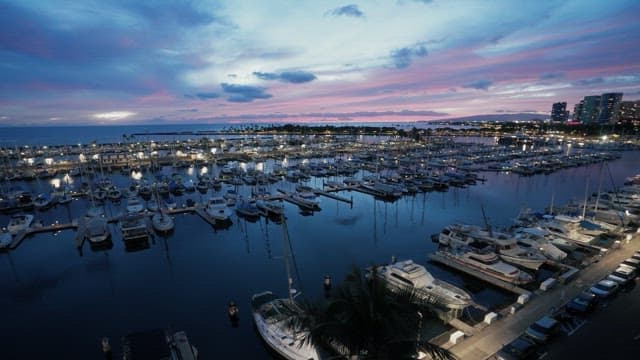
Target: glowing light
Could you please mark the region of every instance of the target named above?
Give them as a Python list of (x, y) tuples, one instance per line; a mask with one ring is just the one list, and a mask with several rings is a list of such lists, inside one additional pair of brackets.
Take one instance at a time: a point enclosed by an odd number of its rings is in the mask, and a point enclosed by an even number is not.
[(187, 174), (190, 176), (192, 176), (194, 172), (194, 167), (192, 166), (190, 166), (187, 171)]
[(51, 158), (45, 158), (45, 164), (50, 165), (54, 164), (53, 163), (53, 159)]
[(56, 189), (60, 187), (61, 181), (60, 179), (56, 178), (50, 180), (50, 185), (51, 183), (52, 187), (56, 188)]
[(200, 170), (200, 174), (203, 175), (208, 173), (208, 168), (205, 166), (203, 166)]
[(106, 120), (120, 120), (136, 115), (136, 113), (127, 111), (112, 111), (114, 112), (109, 112), (93, 114), (93, 117), (97, 119)]
[(142, 172), (138, 171), (132, 171), (131, 174), (131, 178), (133, 178), (135, 180), (139, 180), (143, 178), (143, 176)]

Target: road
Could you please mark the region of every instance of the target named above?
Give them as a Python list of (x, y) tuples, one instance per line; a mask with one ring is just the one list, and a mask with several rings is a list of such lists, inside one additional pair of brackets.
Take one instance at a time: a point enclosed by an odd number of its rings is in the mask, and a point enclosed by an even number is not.
[(583, 359), (640, 359), (640, 286), (634, 288), (620, 293), (606, 305), (601, 306), (592, 314), (586, 318), (586, 322), (568, 336), (559, 337), (549, 345), (546, 360)]

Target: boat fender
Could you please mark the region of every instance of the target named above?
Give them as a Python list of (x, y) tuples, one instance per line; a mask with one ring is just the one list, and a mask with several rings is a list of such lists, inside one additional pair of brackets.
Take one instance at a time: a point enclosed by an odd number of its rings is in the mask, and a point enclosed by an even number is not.
[(331, 287), (331, 277), (329, 275), (325, 275), (324, 278), (323, 285), (325, 290), (329, 290)]

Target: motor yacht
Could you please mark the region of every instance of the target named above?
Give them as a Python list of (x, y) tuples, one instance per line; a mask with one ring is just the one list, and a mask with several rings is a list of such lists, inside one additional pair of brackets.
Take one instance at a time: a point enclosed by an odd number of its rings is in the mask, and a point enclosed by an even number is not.
[(441, 280), (435, 278), (428, 272), (424, 266), (415, 263), (411, 260), (405, 260), (390, 264), (367, 269), (369, 278), (374, 275), (383, 281), (391, 291), (414, 290), (420, 302), (432, 304), (445, 308), (454, 309), (461, 309), (466, 307), (471, 304), (472, 300), (471, 296), (465, 291), (453, 285)]

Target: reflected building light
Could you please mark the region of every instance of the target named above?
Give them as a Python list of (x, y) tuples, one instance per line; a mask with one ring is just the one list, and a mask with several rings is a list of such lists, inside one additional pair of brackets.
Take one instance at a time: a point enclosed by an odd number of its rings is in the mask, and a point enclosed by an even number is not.
[(60, 187), (61, 181), (61, 180), (57, 178), (54, 178), (50, 180), (50, 182), (51, 186), (56, 189)]
[(138, 171), (132, 171), (131, 174), (131, 178), (133, 178), (135, 180), (140, 180), (144, 177), (143, 176), (142, 172)]
[(208, 173), (208, 168), (205, 166), (203, 166), (200, 170), (200, 174), (203, 175)]

